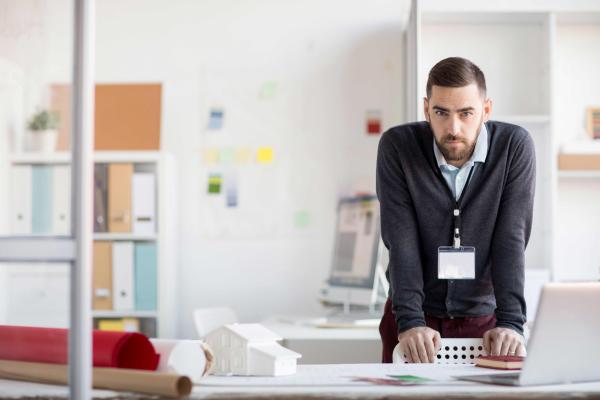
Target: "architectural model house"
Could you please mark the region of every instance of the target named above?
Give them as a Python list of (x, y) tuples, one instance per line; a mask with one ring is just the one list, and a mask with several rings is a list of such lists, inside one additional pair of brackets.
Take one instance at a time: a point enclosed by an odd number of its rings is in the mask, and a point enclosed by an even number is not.
[(212, 373), (219, 374), (248, 375), (278, 376), (294, 374), (296, 370), (296, 362), (301, 355), (286, 348), (277, 343), (281, 338), (260, 324), (229, 324), (216, 329), (206, 337), (206, 341), (213, 351), (215, 356), (215, 364)]

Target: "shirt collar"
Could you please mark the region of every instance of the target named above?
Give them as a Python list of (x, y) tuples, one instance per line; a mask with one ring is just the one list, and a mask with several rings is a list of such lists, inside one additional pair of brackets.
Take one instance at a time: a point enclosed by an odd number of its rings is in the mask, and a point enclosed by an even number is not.
[[(488, 148), (488, 134), (487, 129), (485, 123), (483, 123), (472, 155), (465, 165), (466, 166), (472, 165), (476, 162), (486, 163), (485, 162), (487, 156)], [(436, 143), (434, 137), (433, 142), (433, 148), (436, 160), (439, 167), (442, 168), (442, 167), (449, 168), (457, 169), (457, 168), (447, 163), (443, 155), (439, 149)]]

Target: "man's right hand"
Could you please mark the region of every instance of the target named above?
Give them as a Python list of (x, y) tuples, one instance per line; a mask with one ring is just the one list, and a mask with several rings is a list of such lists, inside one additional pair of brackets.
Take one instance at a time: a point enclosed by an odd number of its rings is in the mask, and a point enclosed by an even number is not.
[(441, 338), (439, 332), (428, 327), (414, 327), (403, 332), (398, 335), (400, 350), (405, 356), (406, 361), (413, 363), (434, 363), (437, 354), (441, 347)]

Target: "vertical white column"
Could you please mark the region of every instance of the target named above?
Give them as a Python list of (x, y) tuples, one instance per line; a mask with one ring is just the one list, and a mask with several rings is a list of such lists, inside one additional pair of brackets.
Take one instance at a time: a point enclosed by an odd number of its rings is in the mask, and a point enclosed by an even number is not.
[(71, 297), (69, 349), (69, 368), (70, 398), (80, 400), (91, 399), (92, 373), (92, 330), (91, 307), (91, 271), (93, 228), (92, 222), (93, 208), (92, 191), (93, 169), (93, 137), (95, 38), (95, 15), (94, 0), (75, 0), (74, 61), (72, 101), (73, 118), (72, 123), (72, 234), (76, 245), (75, 258), (71, 271)]

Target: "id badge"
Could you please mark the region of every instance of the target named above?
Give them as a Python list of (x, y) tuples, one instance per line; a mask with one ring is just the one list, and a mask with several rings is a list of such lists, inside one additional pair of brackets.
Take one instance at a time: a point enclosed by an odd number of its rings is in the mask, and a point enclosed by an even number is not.
[(464, 247), (456, 248), (449, 246), (442, 246), (438, 248), (438, 279), (475, 279), (475, 247)]

